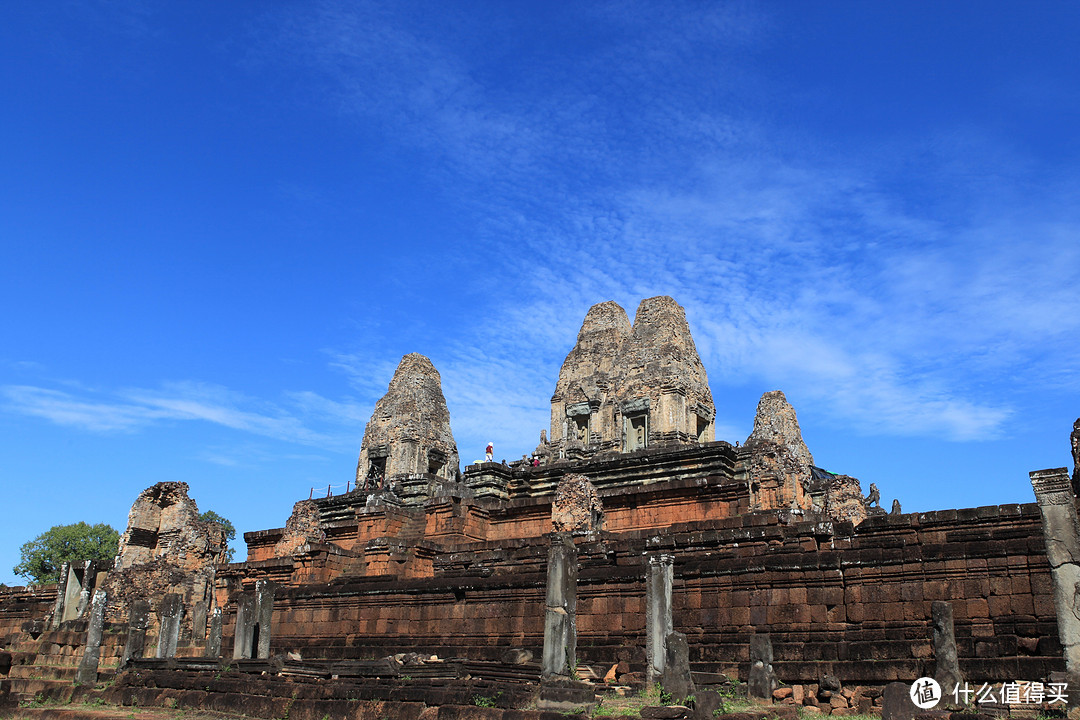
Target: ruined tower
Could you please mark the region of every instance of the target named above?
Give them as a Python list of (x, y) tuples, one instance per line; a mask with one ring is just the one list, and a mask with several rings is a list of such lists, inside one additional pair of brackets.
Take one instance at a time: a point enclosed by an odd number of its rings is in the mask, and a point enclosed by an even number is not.
[(683, 308), (670, 297), (661, 296), (642, 300), (632, 326), (625, 311), (615, 302), (606, 302), (593, 306), (586, 316), (575, 345), (564, 361), (551, 403), (551, 451), (556, 456), (570, 457), (605, 452), (629, 452), (651, 446), (677, 446), (712, 441), (715, 410), (707, 378), (688, 326)]
[(593, 306), (588, 312), (578, 335), (577, 342), (564, 361), (551, 402), (551, 442), (564, 449), (568, 442), (571, 446), (592, 447), (602, 450), (618, 450), (617, 431), (614, 425), (615, 386), (617, 382), (616, 356), (625, 340), (631, 335), (632, 327), (625, 310), (615, 302), (607, 301)]
[(618, 357), (619, 383), (617, 390), (618, 409), (622, 419), (623, 450), (628, 451), (651, 445), (680, 445), (713, 441), (715, 408), (704, 367), (698, 354), (682, 307), (672, 297), (660, 296), (640, 301), (631, 335), (622, 346)]
[(758, 404), (753, 430), (744, 445), (747, 457), (745, 465), (750, 484), (752, 510), (774, 509), (811, 510), (816, 500), (820, 510), (825, 498), (814, 497), (808, 491), (814, 478), (813, 474), (814, 460), (802, 437), (795, 411), (782, 391), (770, 391), (763, 394)]
[[(867, 499), (863, 497), (859, 480), (851, 476), (832, 473), (815, 466), (814, 459), (804, 441), (795, 411), (782, 391), (770, 391), (763, 394), (759, 402), (752, 431), (741, 452), (743, 460), (742, 470), (749, 485), (751, 510), (789, 510), (796, 514), (813, 513), (839, 521), (862, 522), (871, 511)], [(884, 512), (878, 507), (875, 512)]]
[(148, 600), (154, 608), (167, 594), (176, 593), (181, 606), (185, 633), (191, 632), (201, 638), (205, 632), (207, 615), (213, 604), (212, 590), (217, 566), (226, 563), (227, 545), (224, 528), (217, 523), (201, 520), (196, 502), (188, 496), (189, 486), (182, 482), (161, 482), (143, 491), (132, 505), (126, 530), (121, 537), (114, 567), (103, 587), (109, 599), (107, 616), (110, 621), (126, 621), (131, 604), (137, 600)]
[(388, 392), (377, 402), (372, 416), (365, 429), (356, 475), (357, 486), (372, 485), (374, 481), (410, 475), (428, 474), (452, 481), (459, 475), (459, 456), (450, 425), (449, 413), (441, 387), (440, 375), (427, 357), (413, 352), (403, 357), (389, 385)]

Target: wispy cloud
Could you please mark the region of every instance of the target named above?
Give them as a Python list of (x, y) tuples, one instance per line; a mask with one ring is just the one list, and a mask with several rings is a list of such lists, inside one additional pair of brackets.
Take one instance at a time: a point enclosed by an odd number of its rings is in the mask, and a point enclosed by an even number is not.
[(169, 413), (147, 407), (125, 403), (96, 401), (74, 397), (70, 394), (54, 390), (30, 386), (0, 386), (0, 393), (6, 400), (7, 410), (50, 420), (57, 424), (76, 427), (97, 432), (128, 431), (170, 417)]
[[(887, 139), (872, 147), (849, 146), (840, 152), (738, 105), (737, 98), (769, 94), (744, 54), (774, 40), (771, 17), (735, 3), (690, 18), (656, 3), (583, 9), (583, 22), (604, 24), (606, 41), (529, 64), (531, 48), (506, 43), (522, 55), (521, 94), (487, 80), (489, 54), (461, 38), (492, 38), (459, 13), (439, 16), (456, 31), (443, 34), (392, 6), (322, 3), (280, 35), (320, 72), (340, 109), (384, 129), (388, 142), (428, 152), (432, 174), (445, 177), (447, 194), (475, 213), (493, 276), (511, 280), (514, 292), (485, 306), (487, 332), (477, 331), (438, 362), (459, 434), (478, 444), (491, 427), (514, 428), (515, 442), (529, 448), (535, 425), (546, 426), (546, 398), (589, 304), (613, 298), (632, 311), (641, 297), (669, 293), (685, 305), (714, 386), (782, 387), (812, 404), (814, 411), (865, 433), (975, 439), (1001, 435), (1014, 410), (1011, 389), (1077, 381), (1060, 369), (1080, 361), (1075, 343), (1080, 289), (1067, 279), (1080, 273), (1075, 177), (1040, 178), (1020, 152), (989, 131), (969, 127), (937, 137)], [(386, 359), (361, 353), (342, 359), (359, 391), (382, 392)], [(731, 428), (745, 427), (748, 419), (720, 417)]]
[[(215, 385), (191, 382), (165, 384), (159, 389), (132, 389), (103, 392), (80, 390), (79, 394), (34, 386), (12, 385), (0, 387), (6, 411), (42, 418), (57, 424), (94, 432), (131, 432), (162, 422), (193, 421), (210, 423), (249, 434), (287, 442), (334, 450), (350, 449), (357, 441), (347, 433), (347, 426), (356, 426), (362, 412), (347, 401), (330, 401), (310, 392), (285, 394), (285, 406), (257, 400)], [(220, 453), (215, 453), (218, 462), (230, 462)]]
[[(668, 293), (684, 304), (714, 388), (782, 388), (812, 405), (813, 411), (866, 433), (943, 436), (962, 441), (1002, 434), (1016, 409), (1007, 387), (1076, 386), (1077, 346), (1080, 252), (1076, 177), (1040, 178), (1008, 143), (979, 129), (921, 141), (918, 154), (903, 140), (836, 152), (739, 104), (738, 98), (770, 92), (743, 57), (774, 39), (772, 19), (754, 6), (728, 3), (688, 15), (655, 3), (593, 5), (568, 11), (605, 28), (604, 42), (568, 42), (560, 53), (518, 42), (528, 34), (496, 9), (480, 18), (461, 10), (416, 14), (402, 4), (320, 2), (296, 12), (270, 11), (249, 59), (254, 63), (300, 62), (321, 103), (358, 119), (357, 132), (381, 135), (385, 152), (416, 151), (435, 182), (476, 221), (475, 255), (485, 257), (483, 322), (437, 346), (436, 358), (459, 440), (481, 447), (495, 427), (509, 445), (528, 450), (548, 422), (547, 403), (559, 367), (590, 304), (614, 298), (632, 313), (641, 297)], [(269, 402), (239, 395), (220, 387), (190, 383), (104, 393), (13, 384), (0, 389), (9, 410), (95, 431), (128, 431), (164, 421), (198, 421), (309, 446), (356, 448), (358, 434), (399, 361), (374, 348), (327, 351), (331, 367), (347, 376), (352, 394), (333, 398), (310, 391), (283, 392)], [(718, 422), (731, 432), (748, 429), (749, 418), (720, 416)]]

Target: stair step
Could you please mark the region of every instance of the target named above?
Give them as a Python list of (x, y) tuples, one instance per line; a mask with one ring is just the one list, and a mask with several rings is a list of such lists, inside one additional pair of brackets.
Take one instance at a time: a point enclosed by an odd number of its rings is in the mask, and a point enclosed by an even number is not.
[(20, 665), (11, 667), (9, 675), (10, 678), (31, 679), (43, 679), (70, 680), (74, 678), (77, 672), (77, 667), (71, 666), (43, 665)]

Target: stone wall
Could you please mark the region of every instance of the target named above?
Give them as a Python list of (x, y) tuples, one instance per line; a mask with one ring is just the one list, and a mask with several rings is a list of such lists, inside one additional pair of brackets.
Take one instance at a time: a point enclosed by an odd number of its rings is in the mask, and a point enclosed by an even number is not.
[(30, 621), (43, 621), (52, 611), (57, 597), (57, 587), (54, 583), (37, 586), (19, 586), (0, 589), (0, 639), (22, 631), (23, 624)]
[[(746, 679), (749, 639), (753, 633), (770, 632), (775, 649), (777, 673), (782, 681), (811, 683), (830, 672), (846, 683), (877, 684), (933, 673), (930, 603), (938, 599), (952, 602), (961, 667), (968, 680), (1037, 679), (1063, 668), (1049, 574), (1036, 506), (1014, 505), (911, 515), (873, 517), (860, 524), (783, 523), (765, 514), (674, 524), (658, 535), (654, 529), (599, 534), (599, 540), (578, 539), (580, 566), (577, 601), (578, 661), (606, 666), (624, 660), (639, 672), (644, 666), (645, 561), (651, 552), (674, 555), (674, 628), (687, 635), (694, 670), (735, 672)], [(283, 588), (275, 598), (272, 652), (295, 651), (306, 657), (371, 658), (408, 650), (495, 660), (509, 647), (526, 647), (539, 656), (542, 647), (547, 537), (454, 545), (433, 558), (431, 579), (409, 579), (396, 576), (339, 579), (327, 585)], [(231, 610), (226, 617), (226, 636), (231, 632)]]

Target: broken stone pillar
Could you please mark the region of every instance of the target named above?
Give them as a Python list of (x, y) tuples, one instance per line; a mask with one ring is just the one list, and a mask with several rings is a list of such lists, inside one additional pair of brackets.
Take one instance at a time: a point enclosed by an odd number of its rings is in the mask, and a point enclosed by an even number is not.
[(58, 628), (64, 617), (70, 569), (70, 562), (64, 562), (61, 567), (59, 579), (57, 586), (57, 594), (53, 609), (52, 616), (50, 623), (50, 629), (54, 630)]
[(963, 682), (958, 663), (958, 655), (955, 638), (952, 607), (950, 603), (945, 601), (934, 601), (931, 608), (932, 616), (933, 644), (936, 667), (934, 678), (940, 685), (945, 696), (954, 695), (955, 688)]
[(210, 623), (209, 634), (205, 650), (205, 657), (210, 658), (217, 658), (221, 656), (222, 617), (220, 608), (215, 608), (211, 616)]
[(1054, 587), (1054, 598), (1060, 642), (1063, 647), (1071, 706), (1076, 707), (1080, 693), (1080, 520), (1077, 515), (1075, 497), (1067, 469), (1063, 467), (1030, 472), (1030, 478), (1042, 517), (1042, 525)]
[(156, 658), (170, 658), (175, 656), (180, 632), (183, 613), (183, 605), (181, 596), (176, 593), (167, 593), (164, 597), (160, 606), (159, 613), (160, 618), (158, 642), (156, 654)]
[(64, 595), (64, 599), (62, 607), (61, 622), (77, 619), (81, 611), (79, 606), (82, 595), (83, 584), (78, 577), (77, 569), (72, 564), (68, 563), (66, 577)]
[(81, 619), (88, 606), (91, 604), (91, 592), (86, 571), (84, 571), (83, 585), (79, 593), (76, 609), (76, 614), (75, 619)]
[(1072, 455), (1074, 462), (1074, 466), (1072, 478), (1072, 482), (1074, 493), (1080, 496), (1080, 417), (1074, 423), (1073, 430), (1070, 436)]
[(542, 667), (542, 678), (546, 679), (557, 676), (570, 677), (576, 662), (576, 590), (578, 570), (577, 565), (577, 549), (569, 533), (554, 533), (548, 557), (546, 602)]
[(198, 642), (204, 641), (206, 637), (207, 603), (204, 601), (200, 601), (194, 604), (193, 613), (193, 624), (192, 637), (193, 641)]
[(259, 580), (256, 584), (255, 607), (255, 624), (252, 634), (252, 655), (259, 659), (270, 658), (271, 625), (274, 597), (276, 586), (267, 580)]
[(770, 699), (774, 690), (779, 686), (773, 670), (773, 650), (769, 633), (751, 635), (750, 642), (750, 658), (751, 666), (748, 679), (748, 692), (751, 697)]
[(144, 657), (145, 647), (145, 639), (150, 611), (150, 603), (144, 599), (137, 599), (129, 605), (128, 631), (123, 654), (122, 665), (126, 665), (130, 659), (140, 659)]
[(675, 702), (682, 705), (687, 704), (686, 699), (695, 695), (695, 688), (692, 678), (689, 663), (688, 643), (685, 634), (677, 632), (672, 632), (666, 638), (666, 666), (659, 680), (666, 692), (670, 693)]
[(649, 685), (659, 681), (665, 670), (667, 654), (666, 642), (673, 629), (672, 606), (673, 571), (673, 555), (657, 554), (649, 557), (647, 569), (646, 588), (646, 680)]
[(93, 600), (93, 606), (89, 624), (84, 652), (76, 676), (76, 684), (85, 685), (92, 685), (96, 683), (100, 658), (100, 647), (105, 619), (106, 594), (99, 589), (95, 594)]
[(246, 593), (238, 598), (238, 603), (235, 630), (233, 659), (250, 659), (252, 655), (252, 646), (253, 632), (255, 624), (255, 597)]
[(920, 710), (914, 703), (910, 695), (911, 685), (903, 682), (891, 682), (885, 686), (883, 694), (883, 702), (881, 714), (882, 720), (912, 720)]

